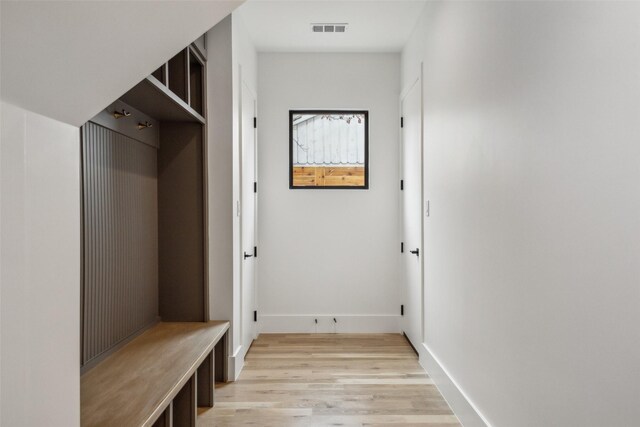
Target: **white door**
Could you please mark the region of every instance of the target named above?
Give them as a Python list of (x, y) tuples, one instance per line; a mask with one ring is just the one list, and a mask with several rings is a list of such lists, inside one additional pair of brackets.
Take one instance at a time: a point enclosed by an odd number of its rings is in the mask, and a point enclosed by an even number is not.
[(254, 190), (257, 166), (256, 131), (254, 127), (254, 119), (256, 115), (256, 96), (243, 81), (241, 92), (241, 220), (242, 262), (242, 278), (241, 299), (242, 303), (241, 318), (242, 342), (245, 352), (249, 347), (255, 337), (256, 330), (254, 319), (254, 310), (256, 310), (256, 261), (257, 249), (256, 228), (257, 206), (256, 200), (257, 196)]
[(423, 304), (422, 267), (423, 252), (422, 243), (422, 217), (421, 213), (422, 199), (422, 109), (421, 84), (419, 79), (405, 92), (401, 100), (401, 107), (403, 126), (401, 130), (401, 147), (402, 151), (401, 162), (402, 180), (401, 203), (402, 219), (401, 236), (404, 248), (402, 255), (403, 283), (403, 302), (404, 306), (403, 331), (417, 350), (423, 341), (422, 330), (422, 308)]

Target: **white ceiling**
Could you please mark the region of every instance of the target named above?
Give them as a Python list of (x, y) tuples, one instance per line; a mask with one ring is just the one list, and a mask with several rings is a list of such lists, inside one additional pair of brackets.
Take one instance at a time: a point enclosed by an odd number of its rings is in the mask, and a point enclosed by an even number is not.
[(73, 125), (80, 125), (92, 117), (152, 72), (181, 49), (207, 31), (245, 0), (199, 0), (144, 1), (140, 0), (115, 1), (107, 0), (81, 1), (0, 1), (1, 19), (1, 100)]
[[(237, 13), (241, 16), (258, 51), (265, 52), (396, 52), (400, 51), (408, 39), (425, 4), (423, 0), (369, 0), (347, 1), (325, 0), (294, 0), (282, 1), (260, 0), (249, 0), (237, 9)], [(312, 33), (310, 23), (345, 23), (349, 23), (346, 33)]]

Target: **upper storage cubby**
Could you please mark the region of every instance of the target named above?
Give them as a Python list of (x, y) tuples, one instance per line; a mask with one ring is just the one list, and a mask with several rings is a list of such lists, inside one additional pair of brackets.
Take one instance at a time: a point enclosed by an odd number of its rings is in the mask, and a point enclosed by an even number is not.
[(189, 105), (200, 114), (204, 114), (203, 96), (204, 86), (204, 61), (196, 51), (195, 49), (191, 48), (189, 50)]
[(127, 93), (121, 98), (124, 102), (142, 111), (161, 121), (181, 121), (205, 123), (204, 85), (206, 61), (196, 45), (192, 45), (182, 50)]
[(185, 49), (173, 57), (168, 63), (168, 88), (181, 99), (186, 102), (188, 101), (188, 82), (187, 78), (188, 74), (188, 64), (187, 60), (188, 56), (188, 49)]
[(152, 74), (153, 78), (154, 77), (160, 82), (165, 85), (167, 84), (167, 67), (168, 65), (169, 64), (165, 63), (155, 71)]

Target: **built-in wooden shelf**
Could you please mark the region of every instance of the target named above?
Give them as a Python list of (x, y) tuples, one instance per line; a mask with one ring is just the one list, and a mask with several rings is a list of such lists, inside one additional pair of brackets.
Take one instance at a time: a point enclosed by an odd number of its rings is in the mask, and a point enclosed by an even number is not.
[(175, 121), (184, 121), (197, 122), (205, 124), (205, 118), (153, 76), (149, 76), (125, 94), (121, 99), (126, 103), (158, 120)]
[[(195, 399), (202, 406), (213, 406), (212, 371), (219, 375), (227, 369), (213, 365), (226, 363), (226, 334), (228, 322), (208, 322), (207, 250), (206, 229), (206, 59), (195, 44), (183, 49), (82, 127), (83, 212), (82, 295), (83, 300), (80, 372), (81, 372), (82, 426), (172, 426), (195, 425)], [(128, 262), (131, 253), (139, 254), (135, 263)], [(92, 267), (96, 259), (101, 260), (99, 270)], [(115, 231), (104, 235), (103, 228)]]
[(184, 121), (205, 123), (204, 113), (205, 109), (204, 101), (205, 97), (205, 60), (195, 46), (189, 46), (181, 51), (133, 88), (121, 98), (124, 102), (141, 111), (161, 121)]

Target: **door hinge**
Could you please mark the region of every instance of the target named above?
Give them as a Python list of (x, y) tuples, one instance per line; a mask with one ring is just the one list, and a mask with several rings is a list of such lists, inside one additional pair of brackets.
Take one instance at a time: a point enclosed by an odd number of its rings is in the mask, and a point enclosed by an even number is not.
[(257, 128), (257, 117), (254, 117), (253, 120), (253, 124), (254, 128)]
[(400, 310), (401, 317), (402, 316), (404, 316), (404, 305), (401, 305)]
[(257, 193), (257, 182), (254, 182), (254, 193)]
[(404, 253), (404, 242), (401, 242), (401, 253)]
[(257, 246), (254, 246), (254, 257), (257, 258), (258, 251)]
[(404, 118), (402, 117), (401, 116), (400, 123), (401, 128), (405, 127), (404, 126)]
[(254, 322), (257, 322), (257, 310), (253, 312)]
[(400, 180), (400, 190), (404, 190), (404, 180)]

